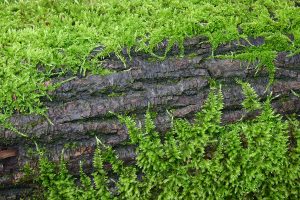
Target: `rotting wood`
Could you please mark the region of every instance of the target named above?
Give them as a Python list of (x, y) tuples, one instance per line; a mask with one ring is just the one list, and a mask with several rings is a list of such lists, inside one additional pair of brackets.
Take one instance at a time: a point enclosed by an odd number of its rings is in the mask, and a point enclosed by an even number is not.
[(4, 159), (13, 157), (17, 156), (17, 150), (15, 149), (8, 149), (6, 150), (0, 150), (0, 160), (4, 160)]
[[(122, 159), (129, 163), (135, 160), (134, 147), (121, 145), (128, 137), (125, 127), (121, 124), (111, 112), (135, 115), (138, 121), (142, 119), (149, 104), (152, 110), (158, 113), (156, 120), (158, 130), (162, 133), (169, 129), (170, 121), (166, 110), (171, 111), (175, 117), (183, 117), (192, 121), (195, 113), (200, 110), (209, 92), (209, 80), (213, 79), (222, 84), (222, 90), (224, 98), (223, 123), (234, 122), (242, 117), (251, 118), (258, 113), (246, 114), (240, 105), (243, 99), (241, 88), (236, 82), (236, 78), (250, 82), (262, 100), (272, 92), (274, 99), (272, 104), (277, 112), (283, 114), (300, 113), (300, 99), (290, 91), (300, 92), (300, 54), (289, 58), (285, 52), (279, 53), (274, 63), (277, 67), (274, 84), (268, 88), (268, 73), (263, 70), (256, 74), (255, 66), (246, 62), (235, 60), (224, 60), (207, 58), (211, 55), (211, 47), (206, 43), (201, 43), (202, 37), (185, 40), (185, 55), (181, 57), (177, 56), (179, 51), (177, 47), (173, 47), (164, 61), (154, 60), (148, 55), (141, 53), (132, 53), (130, 61), (125, 50), (124, 55), (127, 60), (126, 69), (122, 62), (113, 55), (103, 61), (103, 66), (109, 69), (113, 69), (117, 72), (107, 76), (89, 75), (85, 77), (78, 77), (66, 83), (50, 94), (53, 101), (45, 99), (44, 103), (48, 108), (48, 116), (53, 124), (43, 117), (34, 115), (16, 115), (10, 119), (19, 131), (27, 134), (48, 151), (51, 160), (58, 161), (66, 145), (74, 147), (64, 150), (64, 157), (69, 163), (69, 168), (73, 173), (79, 170), (79, 160), (85, 160), (84, 168), (90, 173), (92, 156), (96, 145), (95, 136), (99, 137), (105, 144), (112, 145)], [(38, 165), (36, 156), (30, 154), (30, 149), (35, 150), (35, 144), (30, 140), (25, 140), (9, 130), (0, 128), (0, 149), (8, 149), (12, 152), (18, 152), (18, 155), (4, 157), (4, 150), (0, 151), (0, 184), (4, 186), (0, 190), (0, 196), (18, 195), (29, 189), (22, 182), (18, 183), (24, 174), (20, 171), (26, 162), (34, 168)], [(237, 42), (233, 43), (221, 46), (216, 52), (222, 54), (241, 49)], [(263, 42), (263, 38), (251, 39), (252, 44), (260, 46)], [(163, 47), (157, 49), (156, 54), (163, 54)], [(57, 82), (64, 79), (55, 77), (52, 82)], [(241, 41), (240, 44), (247, 45), (246, 41)]]

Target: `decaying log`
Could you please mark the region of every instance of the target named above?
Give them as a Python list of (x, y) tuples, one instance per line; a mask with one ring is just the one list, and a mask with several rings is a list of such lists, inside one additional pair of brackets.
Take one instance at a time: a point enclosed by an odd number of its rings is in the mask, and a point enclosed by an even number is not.
[[(104, 76), (96, 75), (89, 75), (85, 77), (79, 77), (67, 82), (50, 94), (52, 101), (45, 98), (44, 102), (48, 109), (49, 120), (42, 116), (32, 115), (16, 115), (12, 117), (11, 121), (19, 131), (28, 135), (31, 139), (24, 139), (10, 130), (0, 128), (0, 199), (8, 197), (14, 198), (21, 194), (30, 192), (34, 186), (29, 182), (20, 181), (24, 175), (21, 170), (26, 162), (34, 169), (37, 165), (37, 157), (30, 152), (35, 151), (34, 139), (40, 147), (46, 148), (51, 160), (58, 161), (64, 148), (68, 145), (74, 147), (65, 149), (63, 157), (69, 162), (69, 167), (72, 172), (78, 171), (79, 160), (86, 160), (85, 165), (86, 171), (90, 170), (92, 156), (96, 145), (95, 136), (115, 148), (121, 159), (130, 162), (134, 160), (134, 147), (121, 144), (128, 139), (126, 129), (110, 112), (135, 115), (138, 120), (142, 120), (148, 105), (157, 113), (156, 123), (159, 131), (164, 132), (169, 129), (170, 120), (165, 110), (171, 111), (175, 117), (183, 117), (192, 121), (195, 113), (200, 110), (209, 92), (209, 80), (214, 79), (221, 84), (224, 97), (223, 123), (230, 123), (247, 116), (241, 106), (243, 98), (241, 86), (236, 83), (236, 79), (247, 81), (252, 85), (262, 100), (270, 93), (274, 96), (273, 105), (277, 112), (284, 114), (300, 113), (300, 99), (291, 91), (300, 92), (300, 55), (289, 57), (287, 53), (283, 52), (279, 54), (274, 62), (277, 67), (274, 84), (268, 87), (269, 75), (264, 69), (256, 73), (255, 65), (243, 61), (215, 59), (211, 58), (211, 47), (199, 37), (185, 40), (185, 52), (184, 56), (178, 56), (179, 50), (177, 46), (173, 47), (164, 60), (155, 59), (147, 54), (132, 52), (130, 60), (125, 50), (126, 66), (114, 55), (102, 61), (105, 68), (115, 70), (111, 75)], [(239, 50), (249, 44), (244, 40), (221, 46), (216, 51), (217, 55)], [(250, 39), (252, 45), (260, 45), (264, 42), (262, 38)], [(162, 55), (166, 44), (164, 43), (157, 49), (156, 54)], [(53, 78), (52, 82), (58, 82), (71, 77)]]

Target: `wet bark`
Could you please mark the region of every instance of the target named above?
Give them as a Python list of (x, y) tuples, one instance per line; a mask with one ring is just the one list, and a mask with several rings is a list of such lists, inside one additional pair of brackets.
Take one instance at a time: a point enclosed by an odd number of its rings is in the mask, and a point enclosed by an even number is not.
[[(51, 122), (43, 116), (31, 115), (16, 115), (12, 117), (11, 121), (19, 131), (28, 135), (32, 139), (24, 139), (10, 130), (0, 128), (0, 199), (17, 198), (19, 194), (27, 195), (35, 186), (30, 179), (24, 179), (24, 174), (21, 169), (27, 162), (32, 168), (37, 168), (37, 158), (34, 154), (35, 149), (34, 140), (41, 147), (46, 149), (51, 160), (58, 161), (62, 151), (68, 145), (74, 147), (65, 149), (63, 156), (69, 163), (69, 167), (72, 172), (78, 172), (79, 160), (86, 160), (84, 167), (88, 173), (91, 169), (91, 160), (96, 144), (95, 135), (105, 143), (113, 146), (121, 159), (127, 162), (133, 162), (135, 156), (134, 147), (121, 144), (128, 139), (126, 129), (110, 112), (135, 115), (138, 120), (142, 120), (148, 105), (157, 113), (156, 125), (159, 131), (163, 133), (168, 130), (170, 123), (166, 110), (172, 111), (174, 117), (183, 117), (192, 121), (195, 113), (200, 110), (209, 92), (209, 81), (213, 79), (222, 84), (222, 90), (224, 97), (223, 123), (231, 123), (242, 118), (253, 117), (254, 113), (247, 116), (240, 104), (244, 97), (241, 90), (241, 86), (236, 83), (236, 79), (247, 81), (252, 85), (263, 101), (270, 92), (275, 97), (272, 104), (277, 112), (283, 114), (300, 113), (300, 99), (291, 92), (300, 92), (300, 55), (289, 57), (286, 52), (279, 53), (274, 62), (277, 67), (274, 84), (268, 87), (269, 75), (264, 69), (256, 73), (255, 64), (237, 60), (211, 59), (211, 47), (202, 37), (185, 40), (185, 48), (184, 55), (180, 56), (180, 48), (175, 45), (164, 60), (153, 59), (149, 54), (132, 52), (130, 57), (124, 50), (123, 54), (126, 60), (126, 67), (114, 54), (103, 60), (103, 66), (116, 72), (106, 76), (94, 75), (89, 75), (85, 77), (77, 77), (63, 84), (50, 94), (52, 100), (47, 99), (43, 100), (48, 109), (47, 114)], [(224, 54), (239, 50), (250, 44), (243, 40), (220, 46), (214, 54)], [(154, 51), (158, 55), (163, 55), (167, 43), (163, 43)], [(260, 45), (264, 42), (262, 38), (250, 39), (251, 45)], [(52, 82), (58, 82), (71, 77), (53, 78)], [(95, 56), (92, 51), (91, 56)]]

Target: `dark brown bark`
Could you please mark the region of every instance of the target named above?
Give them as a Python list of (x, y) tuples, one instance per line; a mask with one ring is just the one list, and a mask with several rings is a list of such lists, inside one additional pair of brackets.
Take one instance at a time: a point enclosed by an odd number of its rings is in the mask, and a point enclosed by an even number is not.
[[(48, 115), (53, 125), (45, 117), (33, 115), (16, 115), (10, 119), (18, 130), (34, 139), (25, 139), (6, 129), (0, 127), (0, 186), (0, 199), (10, 196), (12, 198), (21, 193), (30, 192), (34, 185), (28, 185), (29, 182), (20, 181), (24, 175), (21, 171), (22, 166), (27, 163), (35, 169), (37, 165), (37, 159), (35, 155), (31, 155), (29, 149), (35, 149), (34, 141), (46, 149), (51, 160), (58, 161), (61, 155), (62, 150), (66, 144), (75, 143), (75, 148), (64, 150), (64, 158), (69, 162), (70, 170), (74, 172), (78, 171), (79, 160), (86, 160), (85, 169), (90, 170), (92, 156), (96, 144), (95, 135), (107, 144), (114, 146), (121, 159), (130, 162), (134, 160), (134, 147), (121, 144), (128, 139), (126, 129), (110, 112), (136, 115), (137, 120), (142, 120), (148, 105), (158, 113), (156, 121), (157, 127), (160, 132), (165, 132), (169, 127), (169, 118), (165, 110), (172, 110), (175, 117), (184, 117), (192, 121), (194, 113), (200, 110), (209, 92), (209, 80), (213, 79), (221, 83), (224, 97), (223, 123), (229, 123), (244, 117), (254, 117), (245, 113), (241, 106), (243, 98), (241, 87), (236, 82), (236, 78), (250, 82), (262, 100), (271, 92), (276, 97), (273, 101), (273, 105), (277, 112), (284, 114), (300, 113), (300, 99), (294, 95), (291, 90), (300, 92), (300, 55), (289, 57), (283, 52), (279, 54), (274, 62), (277, 68), (275, 82), (267, 89), (269, 74), (263, 70), (256, 74), (255, 65), (240, 61), (223, 60), (209, 58), (211, 51), (210, 45), (202, 42), (203, 38), (186, 39), (185, 45), (185, 53), (182, 57), (178, 56), (179, 51), (178, 47), (174, 46), (163, 61), (154, 60), (147, 54), (133, 52), (130, 59), (124, 50), (124, 55), (127, 60), (126, 67), (113, 55), (103, 61), (105, 68), (116, 70), (113, 74), (105, 76), (90, 75), (86, 77), (76, 78), (66, 83), (50, 94), (53, 101), (43, 100), (48, 108)], [(246, 41), (241, 40), (239, 44), (235, 42), (222, 46), (216, 50), (217, 54), (229, 53), (231, 51), (236, 51), (247, 45)], [(260, 46), (263, 42), (263, 38), (250, 39), (252, 44)], [(166, 44), (162, 44), (155, 52), (162, 55)], [(53, 78), (53, 82), (60, 82), (63, 78)]]

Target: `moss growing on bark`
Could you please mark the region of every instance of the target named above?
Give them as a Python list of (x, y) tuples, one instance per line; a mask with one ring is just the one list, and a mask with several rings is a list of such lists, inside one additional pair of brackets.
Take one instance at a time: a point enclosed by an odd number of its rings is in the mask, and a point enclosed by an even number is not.
[[(300, 195), (300, 144), (300, 125), (298, 120), (289, 119), (285, 120), (273, 111), (269, 97), (263, 104), (259, 103), (257, 97), (248, 84), (242, 83), (245, 99), (243, 106), (250, 111), (248, 103), (254, 100), (258, 103), (255, 108), (262, 112), (254, 119), (246, 121), (241, 121), (228, 125), (220, 125), (223, 105), (221, 91), (215, 88), (211, 90), (207, 100), (201, 111), (197, 113), (193, 124), (184, 119), (172, 119), (172, 126), (162, 139), (160, 134), (155, 129), (155, 124), (150, 112), (146, 113), (144, 126), (139, 126), (133, 118), (126, 116), (119, 116), (120, 121), (127, 127), (131, 144), (136, 145), (136, 165), (125, 165), (115, 155), (112, 147), (104, 146), (98, 139), (99, 145), (94, 156), (94, 171), (91, 179), (80, 169), (80, 178), (76, 178), (70, 175), (66, 168), (66, 164), (63, 160), (57, 167), (44, 156), (41, 157), (39, 163), (39, 180), (45, 190), (43, 194), (49, 199), (133, 199), (221, 199), (299, 199)], [(112, 164), (112, 172), (118, 174), (118, 179), (114, 181), (114, 191), (111, 187), (112, 185), (108, 173), (103, 167), (108, 163)], [(80, 181), (79, 185), (74, 184)]]
[[(113, 51), (120, 57), (120, 52), (123, 47), (152, 54), (153, 49), (165, 39), (169, 41), (168, 51), (175, 42), (182, 48), (184, 38), (201, 35), (206, 36), (214, 49), (220, 45), (240, 38), (257, 37), (265, 37), (265, 43), (259, 47), (252, 46), (231, 56), (238, 59), (244, 59), (252, 61), (260, 60), (259, 66), (266, 66), (272, 74), (274, 72), (273, 59), (278, 51), (288, 51), (292, 53), (299, 53), (300, 39), (300, 12), (298, 3), (290, 0), (236, 0), (232, 1), (224, 0), (190, 0), (186, 1), (174, 0), (105, 0), (101, 1), (91, 0), (60, 1), (56, 0), (25, 0), (19, 1), (5, 0), (0, 2), (0, 122), (4, 121), (15, 112), (40, 114), (45, 111), (39, 97), (46, 96), (48, 91), (54, 88), (49, 80), (55, 75), (62, 75), (68, 71), (85, 73), (87, 71), (102, 74), (108, 73), (97, 62), (97, 58), (107, 56)], [(100, 45), (104, 46), (94, 59), (87, 59), (91, 51)]]

